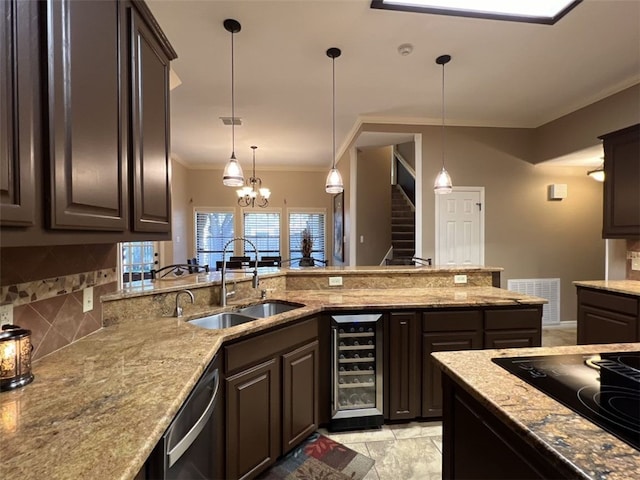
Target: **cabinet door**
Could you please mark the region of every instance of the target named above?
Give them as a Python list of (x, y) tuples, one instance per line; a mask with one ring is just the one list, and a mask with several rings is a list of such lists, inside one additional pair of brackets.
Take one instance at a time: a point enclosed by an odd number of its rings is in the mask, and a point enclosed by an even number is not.
[(282, 380), (283, 395), (282, 400), (283, 407), (282, 428), (282, 454), (285, 454), (316, 430), (318, 425), (318, 379), (319, 367), (318, 363), (319, 353), (318, 341), (314, 341), (282, 356), (283, 375)]
[(48, 0), (47, 5), (48, 107), (50, 190), (49, 227), (56, 229), (74, 229), (122, 231), (126, 229), (126, 115), (120, 68), (122, 42), (118, 26), (121, 4), (114, 0), (80, 1), (62, 0), (58, 1)]
[(414, 312), (393, 312), (390, 314), (388, 335), (389, 339), (389, 371), (385, 385), (388, 390), (388, 412), (390, 420), (412, 419), (420, 416), (420, 385), (419, 354), (420, 346), (419, 323)]
[(423, 352), (422, 395), (422, 417), (438, 417), (442, 415), (442, 389), (441, 380), (442, 376), (441, 371), (435, 364), (430, 354), (437, 351), (448, 351), (478, 349), (482, 348), (482, 334), (481, 330), (476, 330), (472, 331), (423, 333), (423, 343), (422, 348)]
[(254, 367), (227, 378), (226, 383), (226, 469), (227, 478), (239, 479), (252, 478), (274, 463), (280, 452), (280, 396), (279, 363), (277, 359), (272, 359)]
[(169, 120), (169, 69), (170, 63), (154, 34), (136, 10), (130, 8), (131, 32), (131, 120), (133, 219), (132, 230), (140, 232), (170, 232), (171, 203), (170, 194), (170, 143)]
[(530, 308), (506, 308), (493, 310), (489, 309), (485, 310), (485, 325), (484, 348), (511, 348), (541, 346), (542, 306)]
[(605, 163), (603, 238), (621, 238), (640, 237), (640, 124), (601, 137), (604, 142)]
[(632, 316), (606, 310), (586, 305), (580, 305), (578, 309), (578, 321), (577, 330), (578, 344), (626, 343), (639, 341), (638, 330), (638, 317)]
[(37, 35), (38, 19), (36, 2), (19, 2), (15, 0), (0, 1), (0, 226), (29, 226), (34, 224), (35, 186), (34, 167), (37, 139), (36, 121), (39, 115), (38, 100), (38, 54)]

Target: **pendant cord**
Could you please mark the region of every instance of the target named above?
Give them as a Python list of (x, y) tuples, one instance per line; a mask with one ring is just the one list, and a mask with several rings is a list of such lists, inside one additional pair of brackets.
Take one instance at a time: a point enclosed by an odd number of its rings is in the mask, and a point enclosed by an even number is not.
[(335, 117), (335, 96), (336, 98), (335, 91), (335, 58), (332, 58), (332, 75), (333, 79), (332, 84), (332, 121), (333, 143), (333, 152), (332, 169), (335, 169), (335, 162), (336, 150), (335, 146), (336, 142)]
[(232, 152), (231, 159), (235, 159), (235, 104), (234, 100), (235, 96), (234, 81), (234, 32), (231, 32), (231, 104), (232, 116), (231, 120), (232, 124)]
[(442, 139), (442, 167), (444, 170), (445, 162), (445, 153), (444, 155), (445, 147), (445, 72), (444, 74), (445, 66), (443, 62), (442, 67), (442, 130), (441, 135)]

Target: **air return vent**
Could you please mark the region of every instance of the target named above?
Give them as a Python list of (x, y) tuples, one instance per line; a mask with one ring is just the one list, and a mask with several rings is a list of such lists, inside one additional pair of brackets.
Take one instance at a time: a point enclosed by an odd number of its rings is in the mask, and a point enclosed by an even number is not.
[(543, 316), (542, 321), (543, 325), (560, 324), (560, 278), (549, 278), (547, 279), (509, 279), (507, 283), (507, 289), (513, 291), (520, 293), (545, 298), (549, 302), (543, 306)]
[(239, 117), (219, 117), (222, 121), (224, 125), (229, 126), (233, 124), (236, 126), (241, 126), (242, 124), (242, 119)]

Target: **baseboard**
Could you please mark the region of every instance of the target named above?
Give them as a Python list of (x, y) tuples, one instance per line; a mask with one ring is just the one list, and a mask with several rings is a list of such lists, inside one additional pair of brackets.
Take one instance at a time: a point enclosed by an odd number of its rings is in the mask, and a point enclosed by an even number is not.
[(577, 326), (577, 321), (575, 320), (572, 320), (568, 321), (562, 321), (558, 324), (550, 325), (543, 325), (543, 328), (553, 329), (556, 328), (576, 328)]

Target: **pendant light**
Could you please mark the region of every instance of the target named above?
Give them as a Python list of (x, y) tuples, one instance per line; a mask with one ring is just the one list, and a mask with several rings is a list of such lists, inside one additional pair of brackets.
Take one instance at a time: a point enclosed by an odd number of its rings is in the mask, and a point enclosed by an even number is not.
[(438, 65), (442, 65), (442, 169), (439, 173), (434, 183), (434, 192), (437, 194), (447, 194), (452, 192), (452, 183), (451, 178), (445, 167), (445, 99), (444, 90), (445, 86), (444, 67), (451, 59), (451, 55), (442, 55), (436, 58), (436, 62)]
[(244, 184), (244, 178), (242, 169), (235, 156), (235, 119), (234, 76), (234, 34), (241, 30), (241, 26), (239, 22), (233, 19), (226, 19), (223, 23), (225, 29), (231, 33), (231, 116), (232, 138), (232, 151), (230, 159), (224, 168), (223, 177), (223, 185), (233, 187), (242, 187)]
[(332, 120), (333, 142), (333, 157), (332, 167), (327, 176), (325, 189), (327, 193), (334, 194), (340, 193), (344, 191), (343, 181), (340, 173), (335, 165), (336, 149), (335, 114), (335, 59), (341, 55), (341, 50), (337, 48), (333, 47), (326, 50), (326, 55), (332, 59), (332, 76), (333, 80), (332, 85)]
[(603, 162), (599, 167), (593, 170), (587, 172), (587, 175), (599, 182), (604, 182), (605, 178), (604, 165), (604, 158), (602, 158)]

